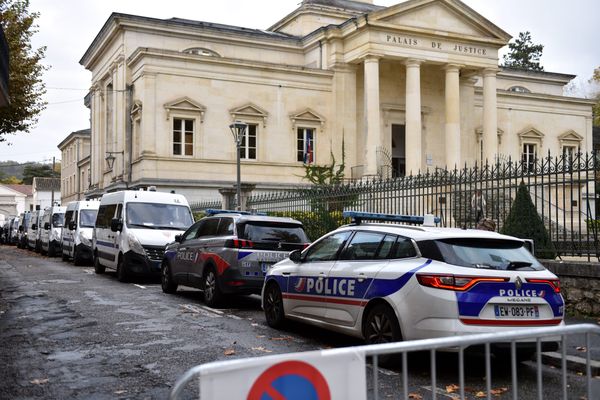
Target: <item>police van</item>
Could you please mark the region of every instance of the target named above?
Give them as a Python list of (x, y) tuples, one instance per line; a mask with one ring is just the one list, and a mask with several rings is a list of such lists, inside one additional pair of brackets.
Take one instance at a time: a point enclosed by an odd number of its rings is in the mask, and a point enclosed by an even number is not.
[(75, 265), (81, 265), (86, 262), (93, 262), (92, 249), (92, 235), (100, 202), (96, 200), (71, 201), (66, 207), (64, 227), (62, 231), (62, 257), (64, 262), (72, 258)]
[(20, 214), (19, 221), (18, 231), (17, 236), (17, 248), (26, 248), (28, 244), (28, 239), (27, 226), (29, 223), (31, 216), (31, 211), (27, 211)]
[(51, 257), (56, 256), (61, 253), (61, 234), (64, 222), (64, 218), (66, 207), (54, 205), (56, 206), (45, 207), (41, 221), (42, 229), (40, 237), (41, 251), (42, 254), (46, 254)]
[(41, 246), (41, 234), (40, 223), (43, 211), (39, 210), (31, 211), (31, 216), (27, 225), (27, 247), (31, 250), (35, 250), (36, 252), (40, 252)]
[(102, 195), (94, 229), (92, 242), (95, 273), (100, 274), (104, 273), (106, 268), (116, 270), (118, 281), (127, 281), (131, 275), (159, 275), (161, 262), (167, 244), (175, 240), (175, 236), (182, 233), (193, 224), (193, 217), (186, 198), (179, 194), (150, 191), (137, 191), (127, 190)]

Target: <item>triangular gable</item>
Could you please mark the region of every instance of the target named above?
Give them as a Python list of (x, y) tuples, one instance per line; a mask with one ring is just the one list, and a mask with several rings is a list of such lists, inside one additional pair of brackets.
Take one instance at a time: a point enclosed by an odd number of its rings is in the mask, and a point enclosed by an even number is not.
[(268, 112), (252, 103), (248, 103), (241, 106), (234, 108), (229, 111), (233, 119), (233, 120), (242, 119), (261, 119), (263, 122), (263, 124), (266, 128), (266, 123), (268, 115)]
[(377, 21), (386, 24), (431, 31), (437, 34), (442, 32), (481, 39), (489, 39), (505, 45), (512, 36), (504, 31), (463, 3), (458, 0), (410, 0), (373, 13), (369, 15), (369, 22)]
[(0, 196), (11, 196), (22, 197), (26, 197), (26, 195), (18, 191), (4, 185), (0, 184)]
[(570, 130), (558, 136), (558, 139), (562, 142), (582, 142), (584, 138), (572, 130)]
[(525, 130), (524, 130), (519, 133), (518, 134), (519, 137), (521, 142), (528, 141), (533, 141), (541, 143), (543, 141), (544, 135), (543, 133), (538, 130), (534, 128), (529, 128)]
[[(200, 114), (201, 122), (203, 122), (204, 115), (207, 108), (201, 104), (196, 102), (188, 97), (183, 97), (168, 103), (164, 104), (165, 109), (167, 109), (167, 119), (169, 119), (172, 112), (191, 113)], [(141, 108), (141, 102), (140, 105)]]
[(315, 112), (308, 108), (298, 113), (292, 114), (290, 114), (290, 118), (294, 121), (302, 121), (315, 123), (322, 124), (325, 122), (325, 119), (321, 116)]

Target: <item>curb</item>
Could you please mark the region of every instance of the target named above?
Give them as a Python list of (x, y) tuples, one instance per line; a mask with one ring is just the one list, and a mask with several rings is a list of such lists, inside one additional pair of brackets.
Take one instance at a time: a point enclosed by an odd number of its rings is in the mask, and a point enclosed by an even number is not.
[[(567, 355), (566, 358), (567, 370), (574, 372), (579, 372), (585, 374), (586, 372), (587, 361), (586, 358), (571, 355)], [(562, 368), (562, 354), (557, 352), (546, 352), (542, 354), (542, 364), (553, 366), (558, 368)], [(598, 361), (590, 360), (591, 376), (600, 376), (600, 362)]]

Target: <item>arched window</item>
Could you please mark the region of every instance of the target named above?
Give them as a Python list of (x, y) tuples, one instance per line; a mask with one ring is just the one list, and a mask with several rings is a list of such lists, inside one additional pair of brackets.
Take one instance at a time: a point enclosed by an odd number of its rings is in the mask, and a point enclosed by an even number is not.
[(521, 86), (513, 86), (509, 88), (508, 91), (512, 92), (523, 93), (531, 93), (531, 91), (525, 87)]
[(197, 47), (193, 47), (195, 48), (189, 48), (182, 51), (185, 53), (192, 54), (211, 57), (220, 57), (220, 55), (214, 51), (209, 49)]

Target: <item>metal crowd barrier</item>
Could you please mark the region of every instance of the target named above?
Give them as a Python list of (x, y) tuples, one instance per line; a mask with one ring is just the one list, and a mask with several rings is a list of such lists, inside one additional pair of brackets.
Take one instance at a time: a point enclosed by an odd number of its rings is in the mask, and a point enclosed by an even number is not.
[[(519, 399), (517, 367), (517, 342), (535, 339), (537, 355), (534, 359), (537, 376), (537, 399), (543, 400), (542, 357), (542, 338), (556, 340), (561, 343), (561, 393), (556, 393), (555, 398), (568, 399), (566, 338), (571, 335), (585, 335), (586, 360), (585, 377), (587, 399), (600, 398), (600, 393), (592, 393), (591, 351), (590, 340), (591, 335), (600, 335), (600, 326), (591, 324), (579, 324), (566, 326), (533, 328), (494, 333), (479, 334), (451, 337), (331, 349), (302, 353), (298, 353), (214, 362), (193, 367), (186, 372), (174, 385), (170, 394), (170, 400), (178, 400), (186, 385), (195, 378), (199, 378), (199, 390), (202, 394), (202, 380), (211, 381), (221, 379), (229, 385), (236, 385), (240, 380), (228, 379), (226, 375), (232, 373), (243, 374), (245, 370), (254, 372), (258, 368), (264, 369), (283, 357), (292, 358), (301, 358), (305, 354), (311, 354), (311, 360), (318, 369), (320, 360), (324, 360), (329, 357), (355, 357), (360, 355), (366, 377), (367, 371), (365, 360), (369, 357), (372, 362), (372, 393), (366, 393), (366, 383), (364, 395), (358, 394), (352, 398), (366, 399), (367, 395), (375, 400), (380, 398), (378, 383), (380, 378), (379, 357), (387, 355), (401, 355), (402, 398), (409, 400), (408, 353), (422, 351), (430, 351), (431, 397), (435, 400), (438, 395), (435, 390), (437, 377), (436, 354), (439, 350), (453, 349), (458, 352), (458, 397), (465, 400), (465, 369), (464, 350), (471, 346), (484, 346), (486, 386), (486, 399), (492, 399), (491, 345), (495, 343), (510, 343), (510, 356), (512, 391), (512, 399)], [(206, 396), (201, 400), (223, 398), (213, 389), (210, 396)], [(345, 360), (337, 363), (343, 370)], [(251, 399), (251, 395), (242, 395), (238, 397)], [(246, 388), (239, 393), (248, 393)]]

